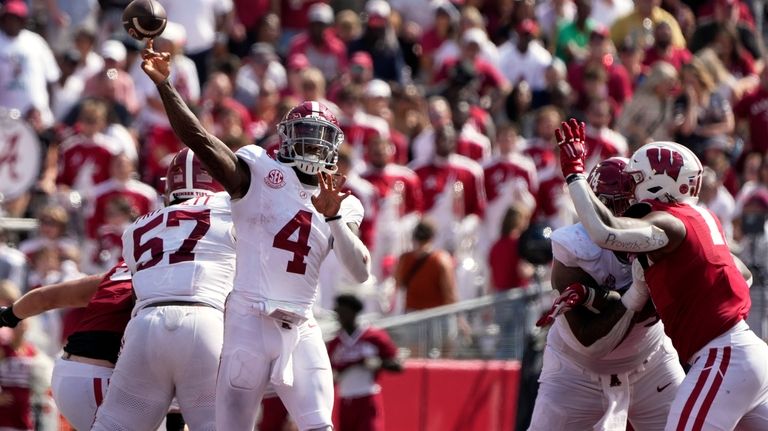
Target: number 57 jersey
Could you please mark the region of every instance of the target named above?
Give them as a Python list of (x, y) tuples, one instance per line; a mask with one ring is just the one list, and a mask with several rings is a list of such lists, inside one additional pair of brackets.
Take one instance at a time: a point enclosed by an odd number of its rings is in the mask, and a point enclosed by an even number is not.
[(123, 257), (133, 276), (134, 289), (137, 299), (137, 309), (151, 303), (171, 301), (203, 302), (223, 311), (225, 298), (232, 289), (235, 270), (235, 243), (229, 194), (217, 193), (213, 195), (199, 197), (146, 214), (129, 226), (123, 234)]
[[(234, 290), (251, 300), (278, 302), (296, 312), (310, 318), (312, 307), (316, 299), (320, 265), (332, 248), (332, 241), (330, 228), (323, 215), (317, 212), (311, 201), (312, 196), (319, 192), (319, 188), (302, 184), (293, 169), (269, 157), (263, 149), (255, 145), (249, 145), (237, 151), (237, 156), (249, 166), (251, 177), (250, 187), (245, 196), (233, 202), (232, 209), (237, 237), (238, 263)], [(342, 223), (351, 223), (359, 226), (363, 218), (363, 206), (355, 196), (349, 196), (342, 201), (339, 213)]]

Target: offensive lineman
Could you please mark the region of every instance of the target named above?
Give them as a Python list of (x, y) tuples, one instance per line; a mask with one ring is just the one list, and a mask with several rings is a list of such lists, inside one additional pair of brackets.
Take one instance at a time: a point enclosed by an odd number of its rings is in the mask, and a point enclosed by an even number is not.
[[(553, 318), (561, 314), (548, 333), (542, 372), (530, 430), (609, 430), (624, 431), (628, 419), (634, 429), (646, 431), (663, 430), (672, 400), (685, 375), (677, 355), (657, 318), (649, 301), (641, 312), (621, 309), (616, 313), (595, 314), (588, 308), (594, 306), (583, 297), (589, 292), (584, 286), (597, 286), (621, 293), (626, 292), (632, 282), (631, 266), (611, 251), (599, 247), (590, 240), (582, 224), (578, 223), (555, 230), (551, 237), (553, 254), (552, 285), (562, 293), (548, 313), (537, 324), (541, 326), (551, 323)], [(593, 169), (587, 180), (593, 191), (613, 214), (622, 214), (634, 201), (632, 178), (623, 171), (628, 160), (617, 157), (604, 160)], [(562, 301), (585, 302), (584, 306), (571, 308)]]
[(90, 429), (108, 386), (119, 351), (122, 336), (133, 306), (133, 293), (130, 273), (124, 262), (120, 262), (106, 274), (89, 276), (32, 290), (20, 298), (10, 307), (0, 307), (0, 326), (14, 327), (22, 320), (56, 308), (85, 306), (80, 322), (68, 339), (61, 358), (57, 359), (54, 366), (51, 386), (54, 399), (60, 412), (76, 430)]
[(290, 110), (278, 126), (281, 142), (277, 160), (272, 160), (262, 148), (251, 144), (234, 153), (222, 142), (204, 129), (169, 82), (169, 54), (153, 52), (151, 39), (142, 53), (142, 68), (156, 84), (172, 127), (181, 140), (197, 154), (232, 197), (232, 212), (237, 234), (237, 269), (233, 291), (227, 301), (225, 333), (216, 393), (216, 424), (218, 430), (251, 430), (256, 422), (256, 411), (269, 381), (302, 431), (332, 429), (333, 384), (330, 364), (320, 330), (311, 311), (317, 295), (319, 266), (332, 248), (341, 262), (357, 282), (364, 283), (370, 274), (370, 253), (356, 235), (363, 213), (362, 204), (348, 193), (340, 193), (344, 180), (334, 181), (338, 149), (344, 139), (337, 120), (327, 107), (315, 101), (306, 101)]
[(123, 236), (123, 257), (132, 274), (136, 303), (133, 317), (126, 328), (120, 357), (116, 365), (104, 403), (98, 410), (92, 429), (100, 431), (131, 430), (143, 431), (157, 428), (165, 415), (175, 394), (185, 420), (193, 430), (213, 431), (217, 366), (223, 338), (223, 313), (225, 298), (231, 290), (235, 266), (235, 245), (229, 196), (221, 192), (221, 186), (204, 170), (192, 151), (184, 149), (173, 158), (166, 177), (166, 200), (169, 206), (142, 216), (127, 228)]
[(744, 320), (750, 309), (749, 286), (743, 275), (744, 271), (731, 255), (719, 222), (708, 210), (695, 206), (701, 183), (702, 166), (697, 157), (687, 148), (673, 142), (656, 142), (643, 146), (632, 155), (627, 172), (634, 177), (636, 198), (647, 214), (640, 219), (616, 217), (594, 196), (584, 177), (584, 125), (572, 119), (570, 124), (564, 122), (556, 134), (561, 153), (561, 167), (578, 214), (590, 238), (599, 246), (613, 250), (647, 254), (649, 266), (635, 275), (647, 282), (648, 291), (636, 290), (632, 298), (623, 297), (621, 303), (629, 309), (640, 309), (649, 294), (681, 359), (691, 366), (671, 406), (665, 430), (731, 430), (737, 427), (747, 430), (768, 430), (768, 346), (751, 331)]

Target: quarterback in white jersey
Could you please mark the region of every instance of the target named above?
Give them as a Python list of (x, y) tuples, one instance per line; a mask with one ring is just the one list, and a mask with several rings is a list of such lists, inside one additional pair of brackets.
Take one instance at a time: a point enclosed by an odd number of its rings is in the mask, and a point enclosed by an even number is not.
[(223, 313), (225, 299), (232, 289), (235, 266), (235, 244), (229, 197), (216, 182), (202, 167), (192, 151), (183, 148), (174, 158), (168, 170), (166, 181), (167, 200), (171, 205), (143, 216), (127, 228), (123, 236), (123, 257), (132, 274), (136, 303), (132, 317), (125, 331), (122, 350), (116, 365), (104, 403), (98, 410), (92, 430), (149, 430), (158, 428), (175, 395), (186, 422), (195, 430), (214, 430), (216, 376), (223, 339)]
[[(592, 311), (598, 290), (586, 286), (599, 287), (624, 294), (633, 282), (631, 265), (611, 251), (602, 249), (592, 242), (581, 223), (556, 230), (551, 237), (554, 260), (552, 286), (562, 292), (551, 311), (540, 320), (539, 325), (554, 323), (548, 335), (538, 394), (529, 430), (608, 430), (625, 431), (628, 420), (636, 430), (664, 430), (671, 403), (684, 376), (678, 357), (649, 303), (638, 313), (631, 311), (602, 316)], [(622, 213), (632, 201), (631, 182), (623, 170), (626, 165), (625, 158), (610, 158), (597, 165), (590, 175), (590, 185), (605, 204), (615, 212)]]
[(352, 277), (361, 284), (370, 275), (370, 254), (356, 234), (364, 214), (361, 203), (349, 194), (340, 192), (346, 177), (335, 175), (339, 147), (345, 139), (333, 112), (317, 101), (306, 101), (291, 109), (277, 126), (281, 141), (277, 160), (271, 159), (260, 147), (247, 146), (234, 153), (220, 140), (205, 130), (167, 80), (169, 73), (169, 54), (152, 51), (151, 40), (142, 54), (142, 68), (156, 84), (172, 127), (181, 140), (195, 152), (232, 197), (232, 210), (237, 239), (237, 266), (234, 290), (227, 300), (224, 339), (216, 393), (216, 425), (218, 430), (249, 430), (255, 427), (257, 410), (268, 383), (272, 384), (300, 430), (332, 430), (333, 383), (330, 363), (321, 334), (311, 310), (317, 294), (319, 265), (332, 249)]

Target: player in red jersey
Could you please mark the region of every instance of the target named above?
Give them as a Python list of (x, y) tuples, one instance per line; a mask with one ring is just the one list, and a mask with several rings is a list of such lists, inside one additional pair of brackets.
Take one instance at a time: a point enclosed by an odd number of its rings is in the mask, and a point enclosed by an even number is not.
[(719, 222), (708, 210), (695, 206), (701, 183), (702, 165), (690, 150), (673, 142), (656, 142), (643, 146), (632, 155), (627, 171), (634, 177), (636, 197), (639, 203), (632, 211), (646, 213), (641, 219), (616, 217), (596, 198), (583, 175), (585, 154), (584, 125), (572, 120), (556, 132), (560, 153), (561, 167), (577, 212), (591, 239), (603, 248), (647, 256), (645, 271), (638, 271), (637, 277), (646, 279), (648, 293), (638, 290), (628, 298), (623, 296), (621, 303), (629, 309), (642, 306), (649, 294), (681, 359), (691, 366), (671, 406), (666, 430), (730, 430), (735, 428), (761, 430), (768, 429), (768, 346), (753, 333), (744, 321), (750, 307), (748, 271), (731, 255)]
[(56, 308), (71, 307), (85, 307), (79, 324), (68, 338), (62, 357), (57, 360), (54, 366), (52, 384), (54, 399), (62, 415), (78, 430), (90, 429), (97, 409), (105, 394), (120, 348), (122, 336), (129, 319), (134, 304), (130, 273), (125, 263), (121, 262), (105, 274), (89, 276), (75, 280), (42, 287), (32, 290), (13, 303), (11, 307), (0, 307), (0, 326), (14, 327), (22, 320)]
[(339, 431), (361, 430), (376, 431), (384, 431), (384, 419), (383, 402), (378, 381), (381, 370), (401, 372), (403, 367), (396, 357), (396, 347), (385, 330), (358, 324), (357, 317), (363, 308), (362, 302), (353, 295), (345, 294), (337, 296), (335, 308), (341, 328), (337, 336), (328, 343), (327, 347), (337, 382), (337, 392), (340, 398), (339, 415)]

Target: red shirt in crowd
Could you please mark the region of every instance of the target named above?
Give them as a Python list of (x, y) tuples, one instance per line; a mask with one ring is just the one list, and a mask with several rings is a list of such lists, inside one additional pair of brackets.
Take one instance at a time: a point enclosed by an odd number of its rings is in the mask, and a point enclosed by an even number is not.
[(502, 291), (514, 288), (527, 286), (529, 279), (520, 277), (518, 269), (519, 263), (521, 258), (518, 253), (519, 238), (511, 236), (503, 236), (496, 241), (491, 248), (488, 259), (488, 262), (491, 274), (492, 285), (496, 291)]
[[(480, 93), (484, 94), (493, 89), (498, 89), (505, 85), (507, 81), (498, 69), (489, 62), (479, 57), (474, 60), (475, 71), (480, 81)], [(457, 66), (460, 60), (459, 58), (453, 58), (445, 61), (437, 73), (434, 80), (436, 84), (448, 79), (449, 71)]]
[(259, 23), (259, 22), (270, 10), (271, 4), (271, 0), (234, 0), (234, 8), (236, 17), (239, 22), (248, 29), (255, 29)]
[(689, 63), (692, 58), (692, 54), (687, 48), (683, 48), (672, 46), (665, 52), (661, 53), (651, 45), (645, 52), (642, 64), (649, 67), (659, 61), (664, 61), (675, 67), (676, 70), (680, 70), (683, 65)]
[(101, 183), (95, 187), (89, 215), (86, 222), (86, 233), (90, 239), (96, 238), (98, 228), (106, 222), (106, 211), (108, 203), (113, 199), (120, 198), (126, 199), (136, 210), (138, 215), (146, 214), (156, 208), (158, 196), (154, 188), (144, 183), (137, 180), (130, 180), (124, 183), (115, 179), (110, 179)]
[(62, 184), (82, 192), (91, 193), (93, 186), (110, 178), (110, 166), (112, 157), (121, 151), (120, 145), (111, 138), (103, 134), (97, 134), (92, 138), (77, 134), (64, 141), (61, 145), (57, 183)]
[(298, 29), (302, 30), (307, 28), (309, 23), (307, 14), (310, 8), (313, 4), (320, 3), (328, 3), (327, 0), (284, 0), (280, 2), (280, 17), (283, 28), (290, 29)]
[(381, 198), (385, 198), (395, 191), (401, 192), (403, 202), (401, 215), (423, 211), (423, 199), (420, 180), (416, 173), (404, 166), (391, 163), (386, 166), (382, 169), (376, 169), (371, 167), (365, 172), (361, 176), (376, 187)]
[[(632, 87), (632, 83), (628, 72), (624, 66), (618, 63), (612, 57), (608, 57), (602, 64), (605, 69), (607, 77), (608, 96), (615, 102), (619, 108), (632, 97), (633, 92)], [(584, 84), (584, 74), (586, 67), (586, 63), (578, 63), (574, 62), (568, 66), (567, 79), (576, 94), (580, 96), (576, 106), (581, 110), (586, 110), (589, 101), (586, 98)], [(613, 114), (615, 118), (620, 112), (615, 112)]]
[(535, 167), (527, 158), (514, 154), (507, 156), (500, 156), (484, 166), (484, 185), (487, 201), (491, 202), (496, 199), (505, 184), (518, 179), (525, 181), (531, 194), (535, 195), (538, 188), (538, 182), (535, 171)]
[(765, 154), (768, 150), (768, 90), (762, 85), (757, 89), (743, 97), (733, 108), (734, 114), (738, 117), (748, 120), (750, 136), (749, 142), (751, 150)]
[(347, 174), (347, 179), (343, 187), (343, 191), (350, 191), (352, 195), (359, 199), (365, 210), (364, 217), (360, 225), (359, 231), (361, 241), (369, 248), (373, 248), (375, 236), (375, 222), (378, 215), (378, 205), (380, 197), (377, 188), (372, 184), (359, 176), (351, 174)]
[(452, 178), (456, 181), (460, 182), (463, 188), (463, 211), (459, 211), (460, 215), (475, 214), (482, 217), (485, 209), (486, 201), (483, 187), (484, 183), (482, 169), (477, 163), (463, 156), (453, 153), (447, 160), (440, 163), (429, 163), (417, 166), (413, 169), (421, 181), (425, 212), (429, 211), (435, 204), (438, 198), (444, 191), (449, 179)]
[(37, 353), (33, 346), (25, 342), (16, 350), (7, 341), (0, 341), (0, 386), (1, 390), (0, 397), (10, 397), (10, 403), (0, 403), (0, 429), (25, 430), (31, 430), (35, 429), (32, 415), (30, 383), (32, 379), (34, 359)]
[(345, 43), (334, 33), (333, 29), (329, 28), (324, 31), (323, 37), (324, 41), (324, 46), (317, 46), (312, 43), (307, 32), (300, 33), (292, 39), (289, 49), (287, 57), (288, 58), (300, 53), (305, 55), (312, 66), (317, 67), (327, 78), (339, 76), (347, 68), (347, 51)]

